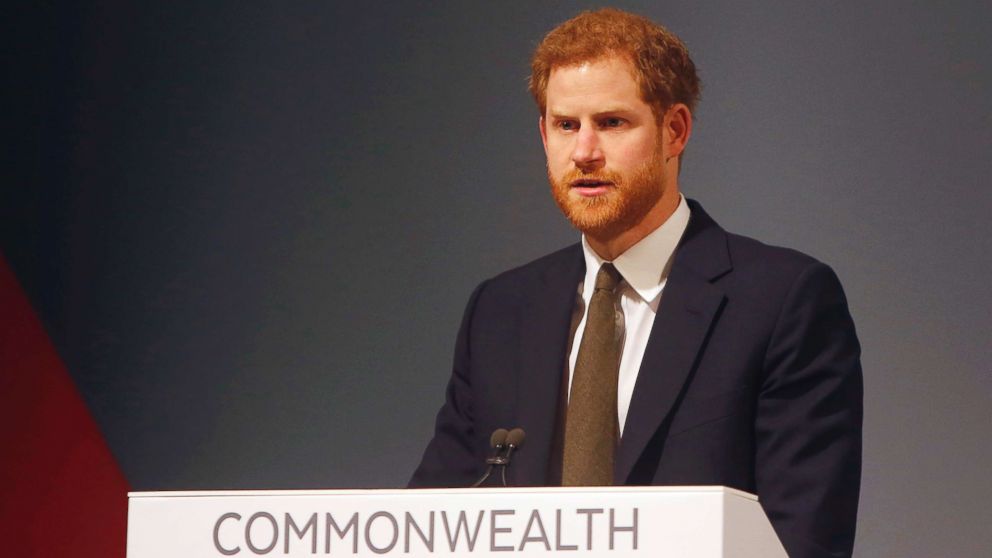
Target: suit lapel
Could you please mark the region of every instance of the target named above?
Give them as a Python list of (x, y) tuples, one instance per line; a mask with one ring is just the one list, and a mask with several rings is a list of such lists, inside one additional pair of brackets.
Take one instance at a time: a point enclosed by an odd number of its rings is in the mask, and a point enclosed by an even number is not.
[(677, 251), (648, 342), (637, 379), (617, 457), (614, 476), (614, 484), (625, 484), (636, 462), (659, 427), (670, 413), (677, 398), (689, 378), (709, 332), (725, 300), (725, 294), (711, 282), (731, 269), (725, 234), (695, 202), (690, 201), (692, 217)]
[(525, 486), (546, 484), (558, 402), (560, 393), (570, 322), (578, 285), (584, 273), (584, 262), (580, 245), (567, 248), (559, 260), (546, 268), (539, 279), (539, 283), (524, 296), (525, 301), (520, 316), (521, 346), (519, 367), (517, 371), (517, 417), (527, 436), (524, 448), (514, 458), (514, 462), (508, 471), (515, 485)]

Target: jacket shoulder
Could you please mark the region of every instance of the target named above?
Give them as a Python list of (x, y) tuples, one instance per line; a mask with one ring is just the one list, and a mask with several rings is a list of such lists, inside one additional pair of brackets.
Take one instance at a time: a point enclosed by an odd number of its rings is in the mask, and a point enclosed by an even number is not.
[(580, 243), (575, 243), (566, 247), (511, 269), (504, 271), (485, 281), (484, 285), (488, 291), (505, 291), (518, 292), (521, 288), (543, 281), (550, 275), (565, 274), (574, 271), (577, 266), (583, 266), (582, 249)]
[(771, 245), (742, 235), (727, 233), (727, 247), (733, 270), (717, 281), (729, 294), (736, 295), (739, 301), (743, 298), (762, 303), (764, 310), (781, 309), (789, 298), (799, 296), (812, 300), (824, 296), (846, 302), (846, 298), (839, 279), (832, 268), (816, 258), (795, 249)]

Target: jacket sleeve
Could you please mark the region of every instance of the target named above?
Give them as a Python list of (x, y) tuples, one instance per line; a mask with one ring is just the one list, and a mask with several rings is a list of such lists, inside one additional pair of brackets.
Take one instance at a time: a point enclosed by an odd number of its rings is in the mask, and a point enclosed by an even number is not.
[(445, 400), (436, 418), (434, 435), (427, 447), (420, 463), (408, 484), (408, 488), (447, 487), (463, 487), (471, 485), (481, 473), (486, 448), (478, 446), (473, 417), (473, 398), (471, 380), (471, 349), (470, 344), (473, 316), (477, 302), (485, 286), (485, 282), (477, 287), (470, 298), (465, 311), (456, 341), (452, 374), (447, 386)]
[(859, 344), (841, 285), (832, 269), (816, 261), (806, 267), (797, 277), (784, 302), (765, 356), (764, 375), (758, 400), (756, 417), (755, 480), (760, 501), (790, 557), (842, 557), (851, 555), (854, 540), (861, 474), (863, 385)]

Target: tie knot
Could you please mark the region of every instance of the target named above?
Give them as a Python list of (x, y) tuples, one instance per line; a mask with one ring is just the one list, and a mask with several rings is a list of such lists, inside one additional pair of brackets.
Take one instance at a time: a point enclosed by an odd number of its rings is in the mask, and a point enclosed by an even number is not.
[(604, 263), (600, 268), (597, 274), (595, 284), (595, 290), (605, 290), (613, 292), (622, 279), (622, 277), (612, 263)]

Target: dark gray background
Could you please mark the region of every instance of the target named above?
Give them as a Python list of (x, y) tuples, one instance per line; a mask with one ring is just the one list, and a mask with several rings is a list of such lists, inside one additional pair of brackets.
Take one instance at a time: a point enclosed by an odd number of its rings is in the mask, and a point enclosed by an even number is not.
[[(418, 461), (440, 402), (463, 304), (477, 282), (577, 239), (548, 196), (534, 108), (525, 87), (530, 52), (545, 31), (590, 3), (211, 2), (197, 7), (107, 2), (71, 6), (35, 3), (6, 17), (9, 136), (0, 225), (3, 252), (20, 278), (135, 489), (401, 486)], [(990, 403), (990, 187), (992, 135), (990, 4), (986, 2), (715, 2), (624, 2), (620, 4), (666, 24), (687, 42), (704, 80), (704, 93), (680, 183), (726, 228), (810, 253), (835, 267), (846, 288), (864, 349), (866, 390), (865, 457), (857, 552), (863, 556), (983, 556), (990, 547)]]

